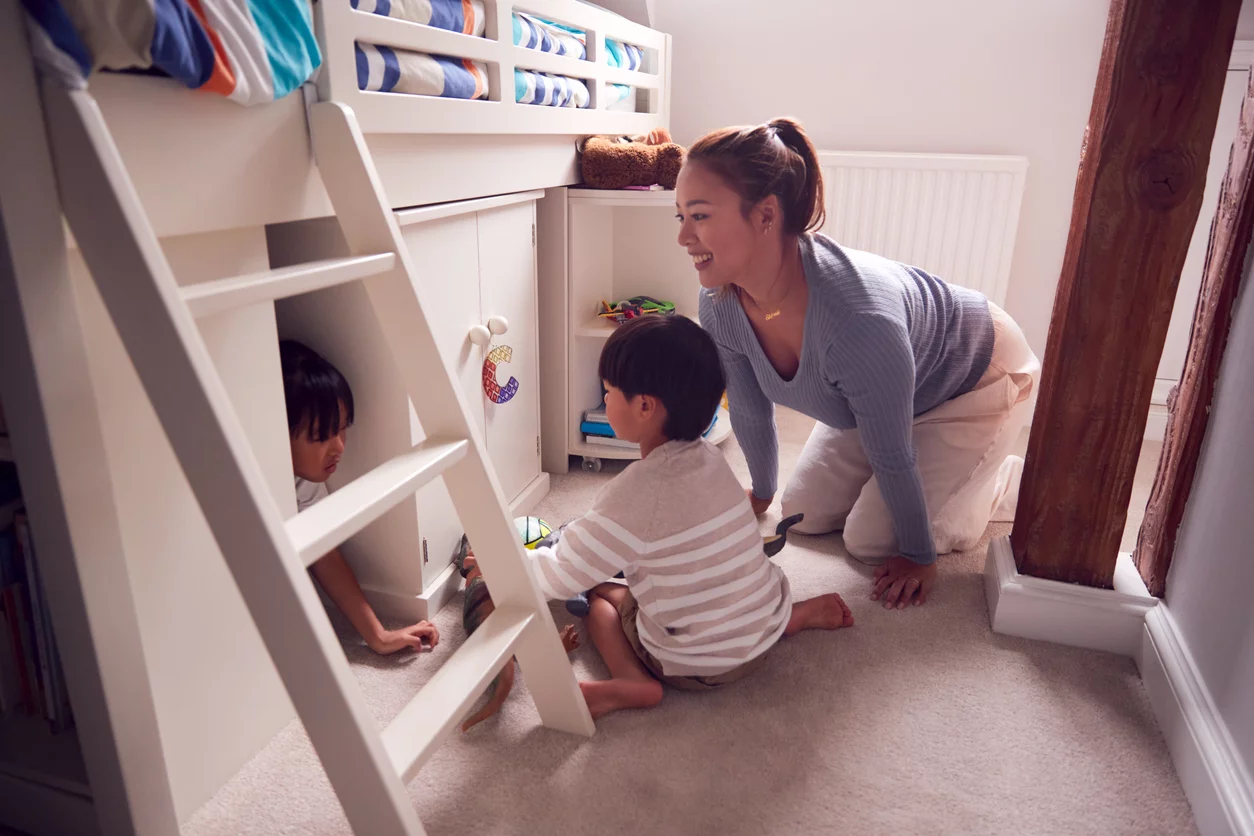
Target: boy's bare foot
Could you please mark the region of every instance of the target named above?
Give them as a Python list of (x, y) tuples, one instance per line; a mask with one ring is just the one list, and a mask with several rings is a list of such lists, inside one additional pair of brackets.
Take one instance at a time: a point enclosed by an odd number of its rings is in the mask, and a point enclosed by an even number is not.
[(586, 681), (578, 683), (594, 720), (616, 710), (652, 707), (660, 703), (663, 697), (663, 686), (659, 681), (651, 679), (615, 679), (600, 681)]
[(573, 625), (566, 625), (560, 632), (560, 637), (565, 651), (569, 654), (578, 648), (580, 639), (577, 628)]
[(784, 635), (789, 636), (806, 629), (815, 629), (832, 630), (852, 626), (854, 622), (852, 613), (841, 597), (836, 592), (824, 595), (794, 604), (791, 616)]

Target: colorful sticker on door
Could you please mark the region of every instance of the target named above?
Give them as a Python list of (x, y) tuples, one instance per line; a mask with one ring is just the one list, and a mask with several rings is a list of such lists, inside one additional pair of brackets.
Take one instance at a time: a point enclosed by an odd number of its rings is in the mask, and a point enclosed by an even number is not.
[(501, 345), (492, 348), (488, 353), (483, 365), (482, 380), (485, 394), (492, 403), (503, 404), (511, 400), (518, 391), (519, 381), (511, 375), (503, 387), (497, 380), (497, 371), (498, 365), (510, 362), (512, 357), (512, 347)]

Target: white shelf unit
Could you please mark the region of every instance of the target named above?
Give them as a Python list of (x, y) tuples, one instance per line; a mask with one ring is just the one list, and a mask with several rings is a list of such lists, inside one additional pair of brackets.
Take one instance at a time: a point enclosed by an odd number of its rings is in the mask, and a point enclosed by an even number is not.
[[(696, 320), (699, 284), (689, 256), (676, 242), (674, 191), (656, 189), (615, 191), (571, 188), (550, 190), (540, 213), (541, 234), (545, 247), (565, 253), (565, 260), (553, 258), (541, 265), (542, 312), (550, 319), (541, 328), (561, 329), (565, 345), (555, 339), (547, 342), (546, 368), (560, 370), (561, 382), (550, 385), (543, 410), (547, 448), (564, 450), (564, 455), (545, 455), (545, 470), (565, 473), (571, 455), (591, 459), (638, 459), (638, 450), (588, 442), (580, 428), (584, 411), (599, 406), (602, 386), (596, 371), (602, 347), (617, 327), (613, 322), (596, 317), (599, 303), (643, 294), (676, 303), (677, 314)], [(731, 434), (730, 418), (722, 408), (711, 441), (719, 444)]]

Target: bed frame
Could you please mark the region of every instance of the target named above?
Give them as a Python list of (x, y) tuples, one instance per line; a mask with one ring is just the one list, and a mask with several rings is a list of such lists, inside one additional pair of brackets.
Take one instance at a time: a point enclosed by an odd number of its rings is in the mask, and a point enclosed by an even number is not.
[[(372, 158), (385, 196), (371, 205), (380, 219), (394, 210), (578, 183), (576, 138), (593, 133), (630, 134), (669, 126), (670, 37), (572, 0), (531, 0), (519, 9), (585, 29), (590, 35), (586, 61), (513, 47), (511, 1), (486, 0), (488, 37), (476, 38), (354, 12), (348, 0), (315, 0), (316, 23), (325, 60), (315, 84), (273, 103), (245, 108), (218, 96), (182, 88), (175, 80), (104, 72), (91, 77), (85, 114), (98, 105), (108, 127), (95, 123), (102, 153), (117, 149), (130, 183), (114, 193), (130, 199), (127, 217), (142, 219), (161, 241), (144, 252), (176, 264), (190, 281), (268, 272), (267, 226), (333, 215), (328, 186), (352, 161)], [(235, 669), (249, 690), (249, 713), (233, 721), (232, 738), (208, 753), (163, 746), (149, 658), (142, 647), (139, 609), (128, 579), (133, 555), (150, 551), (175, 528), (187, 537), (178, 513), (126, 529), (119, 503), (139, 497), (105, 455), (101, 390), (123, 395), (129, 409), (152, 411), (82, 263), (77, 243), (67, 233), (18, 0), (0, 0), (0, 69), (11, 82), (0, 88), (0, 106), (14, 117), (0, 127), (0, 139), (19, 152), (0, 159), (0, 196), (5, 223), (0, 242), (0, 372), (15, 438), (33, 440), (18, 447), (29, 504), (39, 495), (41, 552), (68, 567), (79, 541), (91, 543), (91, 578), (56, 570), (56, 617), (68, 673), (71, 668), (78, 730), (57, 741), (27, 740), (0, 726), (0, 821), (32, 833), (171, 832), (232, 772), (290, 720), (291, 705), (274, 699), (278, 685), (268, 658), (252, 633), (237, 635)], [(354, 40), (459, 56), (489, 64), (490, 101), (460, 101), (356, 90)], [(582, 110), (515, 104), (510, 93), (514, 66), (582, 78), (588, 82), (593, 106)], [(228, 315), (201, 333), (218, 333), (247, 369), (263, 369), (251, 347), (276, 338), (273, 314), (261, 310), (248, 323)], [(316, 166), (309, 117), (336, 107), (316, 103), (319, 98), (351, 106), (369, 152), (341, 129), (339, 145), (321, 146), (322, 167)], [(609, 67), (604, 46), (606, 36), (639, 46), (646, 54), (639, 73)], [(636, 113), (607, 108), (605, 84), (633, 85)], [(75, 449), (70, 470), (59, 466), (65, 441)], [(45, 410), (41, 393), (62, 393), (51, 413)], [(207, 597), (215, 587), (198, 575), (197, 596)], [(244, 392), (233, 392), (239, 411), (251, 408)], [(70, 200), (80, 212), (93, 212), (91, 200)], [(62, 494), (59, 479), (88, 490)]]
[[(669, 124), (670, 37), (601, 9), (570, 0), (485, 0), (486, 28), (485, 37), (470, 36), (354, 10), (348, 0), (321, 0), (316, 5), (316, 22), (325, 62), (318, 81), (320, 99), (340, 101), (353, 109), (365, 133), (515, 134), (639, 134)], [(489, 100), (461, 100), (358, 90), (353, 45), (357, 41), (426, 53), (447, 55), (487, 63), (489, 70)], [(587, 80), (592, 99), (589, 109), (559, 108), (518, 104), (513, 99), (515, 67)], [(555, 55), (513, 45), (512, 18), (513, 11), (526, 12), (587, 31), (587, 59)], [(640, 72), (610, 67), (604, 39), (608, 38), (640, 46), (645, 53)], [(635, 112), (620, 112), (606, 108), (605, 84), (625, 84), (637, 89)]]
[[(486, 0), (488, 35), (504, 31), (507, 39), (473, 37), (352, 10), (349, 0), (317, 0), (314, 17), (325, 58), (314, 85), (271, 104), (245, 108), (218, 96), (190, 90), (169, 79), (99, 72), (90, 79), (90, 90), (100, 105), (149, 217), (161, 238), (244, 228), (329, 216), (332, 212), (309, 145), (306, 106), (317, 98), (343, 101), (356, 112), (394, 209), (575, 184), (581, 181), (575, 148), (578, 137), (590, 134), (634, 134), (669, 126), (671, 37), (575, 0), (527, 0), (516, 8), (586, 29), (590, 33), (588, 61), (525, 49), (511, 44), (512, 0)], [(450, 53), (488, 62), (491, 100), (466, 101), (392, 93), (362, 92), (356, 88), (353, 42), (357, 39), (401, 48)], [(588, 79), (594, 107), (579, 109), (516, 104), (509, 94), (514, 66)], [(620, 70), (606, 64), (605, 36), (640, 46), (646, 55), (640, 72)], [(605, 82), (635, 85), (637, 113), (606, 109), (601, 91)]]

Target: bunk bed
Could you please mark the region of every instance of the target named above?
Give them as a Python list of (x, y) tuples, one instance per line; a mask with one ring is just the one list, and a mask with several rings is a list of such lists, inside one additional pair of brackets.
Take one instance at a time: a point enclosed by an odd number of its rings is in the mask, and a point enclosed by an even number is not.
[[(368, 139), (392, 206), (401, 208), (579, 183), (575, 140), (590, 134), (633, 135), (669, 126), (670, 37), (580, 0), (432, 0), (422, 3), (363, 0), (278, 0), (257, 6), (286, 10), (264, 25), (228, 17), (229, 10), (246, 4), (197, 1), (204, 19), (185, 16), (148, 30), (150, 40), (184, 45), (181, 54), (117, 42), (126, 25), (95, 19), (106, 33), (93, 62), (83, 46), (54, 52), (57, 12), (65, 29), (86, 0), (23, 0), (41, 66), (62, 76), (83, 76), (105, 115), (145, 206), (163, 237), (328, 216), (331, 212), (307, 141), (306, 106), (316, 100), (338, 100), (352, 109)], [(427, 24), (398, 16), (404, 8), (431, 9)]]
[[(6, 0), (0, 61), (7, 78), (25, 79), (33, 57), (45, 81), (91, 93), (144, 213), (180, 285), (272, 270), (292, 241), (335, 214), (327, 174), (339, 164), (323, 145), (316, 160), (312, 113), (334, 101), (364, 138), (380, 187), (420, 271), (444, 277), (449, 266), (435, 242), (423, 262), (423, 243), (499, 229), (510, 251), (483, 245), (472, 251), (475, 291), (512, 282), (535, 317), (535, 203), (545, 192), (579, 182), (576, 140), (590, 134), (638, 134), (669, 125), (670, 37), (578, 0), (430, 0), (421, 4), (372, 0), (168, 0), (151, 4), (81, 0)], [(70, 566), (85, 530), (93, 533), (93, 573), (50, 593), (57, 628), (69, 634), (65, 661), (81, 732), (56, 765), (7, 746), (0, 719), (0, 801), (23, 799), (18, 826), (30, 832), (94, 832), (86, 824), (168, 833), (293, 716), (254, 626), (232, 633), (226, 618), (248, 618), (175, 458), (71, 238), (60, 223), (51, 168), (33, 84), (15, 83), (0, 96), (13, 120), (0, 132), (22, 155), (0, 162), (0, 199), (21, 295), (22, 265), (44, 261), (48, 245), (68, 247), (66, 258), (41, 264), (48, 303), (38, 314), (28, 307), (23, 351), (35, 352), (20, 392), (32, 404), (39, 385), (63, 392), (55, 415), (10, 415), (10, 425), (51, 435), (51, 447), (17, 455), (19, 466), (44, 465), (28, 487), (56, 498), (59, 532), (44, 536), (50, 561), (59, 550)], [(274, 371), (275, 308), (270, 304), (239, 314), (212, 314), (196, 321), (277, 499), (291, 487), (285, 440), (274, 432), (283, 402), (257, 380)], [(223, 621), (201, 645), (173, 625), (197, 613)], [(77, 446), (72, 472), (57, 472), (67, 438)], [(328, 251), (338, 270), (378, 268)], [(491, 407), (476, 420), (493, 456)], [(513, 322), (511, 332), (535, 340), (536, 323)], [(430, 7), (427, 20), (406, 19), (401, 9)], [(412, 428), (403, 400), (391, 425)], [(351, 148), (352, 131), (341, 132), (331, 149)], [(208, 540), (211, 553), (187, 549), (191, 539)]]

